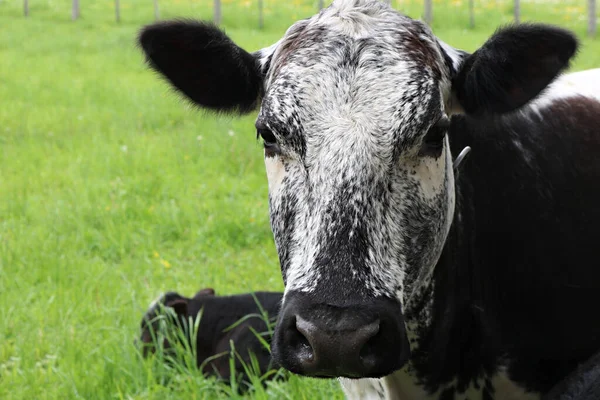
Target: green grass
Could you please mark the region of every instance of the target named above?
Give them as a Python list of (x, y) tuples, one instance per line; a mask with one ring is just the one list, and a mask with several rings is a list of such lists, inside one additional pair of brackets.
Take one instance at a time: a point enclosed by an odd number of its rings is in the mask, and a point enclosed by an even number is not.
[[(133, 345), (140, 319), (150, 300), (170, 288), (188, 296), (205, 285), (215, 287), (220, 294), (283, 288), (268, 222), (266, 181), (260, 147), (253, 135), (253, 115), (241, 119), (207, 116), (192, 110), (144, 67), (142, 56), (133, 44), (136, 30), (153, 19), (151, 1), (122, 1), (122, 23), (115, 24), (111, 1), (82, 1), (82, 20), (70, 22), (69, 1), (31, 1), (31, 17), (22, 17), (21, 1), (0, 0), (0, 399), (201, 399), (230, 397), (232, 391), (191, 371), (157, 373), (154, 361), (142, 361)], [(317, 1), (266, 1), (266, 28), (258, 31), (255, 1), (224, 0), (224, 27), (245, 48), (254, 50), (276, 41), (293, 20), (311, 15)], [(512, 9), (507, 1), (477, 2), (476, 29), (469, 29), (466, 1), (434, 2), (434, 30), (445, 42), (472, 51), (500, 24), (510, 22)], [(292, 377), (289, 383), (279, 383), (252, 393), (254, 398), (327, 399), (342, 398), (336, 382)], [(585, 31), (584, 0), (561, 5), (523, 2), (523, 19), (553, 22), (575, 30), (582, 37)], [(160, 1), (162, 18), (179, 16), (211, 18), (210, 0)], [(582, 69), (600, 66), (600, 41), (583, 39), (583, 49), (573, 68)], [(423, 6), (417, 1), (394, 1), (394, 5), (419, 18)]]

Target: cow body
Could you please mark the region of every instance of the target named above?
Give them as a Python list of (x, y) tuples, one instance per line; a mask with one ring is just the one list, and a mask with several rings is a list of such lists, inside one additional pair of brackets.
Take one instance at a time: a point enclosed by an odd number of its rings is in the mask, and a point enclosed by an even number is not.
[[(271, 223), (286, 289), (272, 345), (274, 358), (293, 373), (317, 377), (340, 377), (348, 398), (427, 399), (537, 399), (600, 349), (600, 320), (590, 317), (588, 308), (600, 304), (600, 270), (594, 246), (600, 232), (600, 163), (598, 70), (561, 77), (579, 46), (574, 35), (557, 27), (529, 24), (501, 28), (472, 55), (436, 39), (428, 27), (375, 0), (337, 0), (316, 16), (294, 23), (278, 43), (250, 55), (213, 26), (195, 22), (163, 22), (143, 29), (139, 39), (151, 66), (200, 107), (226, 112), (248, 112), (260, 106), (255, 128), (263, 143), (268, 182)], [(452, 161), (468, 145), (473, 152), (455, 172)]]
[[(215, 296), (213, 289), (203, 289), (192, 298), (187, 298), (174, 292), (168, 292), (153, 303), (145, 314), (141, 324), (141, 341), (144, 346), (144, 354), (156, 351), (156, 340), (165, 340), (161, 343), (163, 350), (169, 350), (174, 344), (170, 342), (186, 336), (190, 340), (194, 325), (198, 324), (195, 347), (197, 365), (205, 374), (218, 376), (229, 382), (231, 378), (230, 359), (233, 348), (240, 358), (235, 357), (235, 372), (247, 381), (246, 372), (239, 358), (247, 365), (251, 365), (251, 354), (256, 358), (260, 371), (256, 373), (263, 374), (270, 369), (277, 369), (271, 358), (270, 352), (256, 336), (261, 335), (266, 344), (271, 342), (270, 328), (263, 317), (274, 319), (278, 314), (283, 294), (272, 292), (260, 292), (228, 296)], [(179, 330), (179, 334), (174, 333), (162, 338), (157, 318), (168, 316), (162, 309), (173, 309), (177, 320), (166, 319), (168, 326)], [(266, 312), (267, 316), (263, 316), (262, 311)]]
[[(456, 154), (469, 145), (473, 150), (458, 171), (456, 182), (457, 201), (453, 224), (441, 257), (436, 267), (432, 287), (422, 295), (420, 311), (405, 316), (413, 338), (411, 342), (412, 358), (403, 369), (381, 380), (341, 380), (349, 398), (450, 399), (538, 399), (600, 348), (600, 319), (590, 316), (591, 309), (600, 303), (600, 267), (595, 244), (600, 236), (600, 91), (600, 69), (563, 75), (537, 101), (515, 112), (498, 118), (480, 119), (454, 116), (449, 133), (452, 154)], [(600, 388), (600, 376), (591, 374), (589, 386)]]

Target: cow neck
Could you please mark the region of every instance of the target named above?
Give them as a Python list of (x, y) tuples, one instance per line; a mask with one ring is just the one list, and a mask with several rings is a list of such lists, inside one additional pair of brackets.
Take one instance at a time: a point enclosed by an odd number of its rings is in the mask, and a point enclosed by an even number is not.
[[(473, 284), (472, 277), (472, 264), (469, 258), (470, 252), (470, 240), (466, 233), (473, 231), (474, 227), (472, 207), (472, 189), (464, 170), (456, 176), (455, 187), (456, 201), (452, 224), (445, 243), (443, 251), (434, 269), (432, 277), (422, 284), (413, 297), (404, 305), (404, 314), (408, 329), (413, 336), (422, 337), (426, 336), (426, 331), (431, 329), (432, 324), (449, 314), (453, 314), (457, 305), (471, 302), (477, 288)], [(417, 346), (417, 341), (411, 343)]]
[[(424, 383), (429, 390), (435, 390), (445, 383), (455, 380), (464, 385), (472, 379), (486, 372), (482, 370), (488, 362), (492, 363), (487, 350), (484, 358), (483, 349), (487, 348), (485, 332), (482, 328), (481, 308), (477, 299), (481, 299), (480, 288), (472, 257), (472, 242), (475, 236), (475, 229), (473, 203), (473, 188), (468, 177), (469, 168), (466, 164), (455, 182), (456, 194), (456, 203), (453, 221), (444, 249), (435, 269), (433, 277), (419, 302), (420, 306), (411, 311), (407, 318), (407, 323), (411, 336), (411, 362), (420, 381)], [(484, 364), (479, 363), (485, 358)]]

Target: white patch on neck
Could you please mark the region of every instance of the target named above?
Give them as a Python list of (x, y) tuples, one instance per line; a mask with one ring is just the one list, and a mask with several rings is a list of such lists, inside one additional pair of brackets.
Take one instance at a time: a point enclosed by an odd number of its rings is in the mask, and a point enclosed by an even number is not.
[(361, 400), (365, 399), (370, 400), (438, 400), (439, 394), (435, 392), (432, 396), (423, 388), (416, 383), (416, 379), (408, 373), (409, 366), (407, 365), (400, 370), (386, 377), (379, 379), (361, 379), (357, 380), (342, 378), (338, 379), (348, 400)]
[[(417, 378), (410, 373), (410, 366), (408, 363), (404, 368), (386, 377), (379, 379), (352, 379), (340, 378), (339, 381), (348, 400), (357, 400), (361, 399), (374, 400), (437, 400), (446, 389), (455, 388), (458, 383), (454, 380), (442, 386), (434, 393), (428, 393), (422, 386), (417, 383)], [(509, 379), (505, 367), (501, 367), (498, 373), (490, 378), (494, 391), (493, 396), (494, 400), (540, 400), (541, 394), (528, 392)], [(479, 379), (478, 384), (479, 388), (475, 387), (473, 382), (464, 392), (454, 391), (454, 400), (475, 399), (481, 398), (484, 387), (484, 379)]]
[(382, 400), (386, 399), (386, 390), (383, 384), (383, 379), (373, 379), (369, 378), (361, 379), (357, 379), (339, 378), (339, 381), (343, 390), (347, 400)]
[(539, 400), (541, 396), (539, 393), (526, 392), (525, 389), (519, 386), (509, 379), (507, 372), (505, 367), (501, 367), (499, 372), (490, 378), (495, 391), (494, 400)]

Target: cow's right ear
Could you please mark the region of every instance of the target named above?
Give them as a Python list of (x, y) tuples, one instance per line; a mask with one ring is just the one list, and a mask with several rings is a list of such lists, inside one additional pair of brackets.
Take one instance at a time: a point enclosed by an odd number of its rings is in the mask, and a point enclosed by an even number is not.
[(145, 54), (149, 65), (163, 76), (177, 89), (202, 108), (216, 111), (242, 114), (254, 110), (258, 104), (263, 90), (263, 76), (258, 58), (238, 46), (220, 29), (209, 23), (194, 21), (167, 21), (146, 26), (140, 32), (138, 42)]
[(165, 307), (168, 307), (173, 309), (178, 316), (183, 317), (187, 317), (188, 311), (188, 302), (184, 299), (176, 299), (165, 303)]

